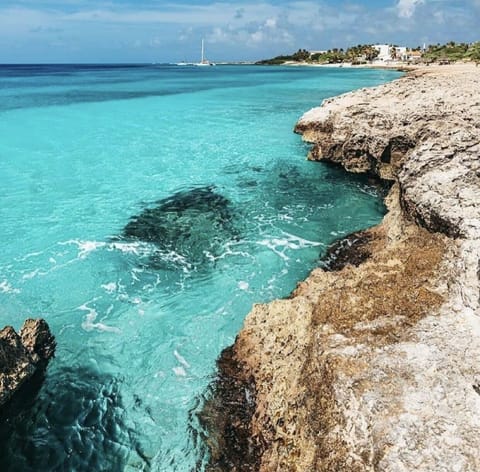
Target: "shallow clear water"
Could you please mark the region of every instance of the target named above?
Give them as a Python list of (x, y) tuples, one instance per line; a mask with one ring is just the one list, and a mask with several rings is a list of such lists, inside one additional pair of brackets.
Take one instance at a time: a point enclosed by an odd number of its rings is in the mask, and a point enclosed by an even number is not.
[[(0, 429), (1, 471), (110, 470), (188, 471), (201, 469), (198, 451), (189, 433), (190, 413), (215, 374), (215, 360), (224, 347), (231, 344), (252, 304), (286, 296), (317, 263), (326, 246), (341, 236), (378, 222), (384, 211), (378, 189), (367, 180), (345, 175), (341, 170), (305, 160), (307, 148), (291, 130), (301, 114), (328, 96), (393, 79), (399, 74), (386, 71), (235, 66), (204, 68), (183, 68), (171, 66), (0, 66), (0, 229), (2, 252), (0, 263), (0, 324), (18, 328), (26, 317), (46, 317), (59, 343), (35, 404), (11, 418)], [(127, 228), (146, 218), (160, 237), (142, 236), (143, 226), (132, 237)]]

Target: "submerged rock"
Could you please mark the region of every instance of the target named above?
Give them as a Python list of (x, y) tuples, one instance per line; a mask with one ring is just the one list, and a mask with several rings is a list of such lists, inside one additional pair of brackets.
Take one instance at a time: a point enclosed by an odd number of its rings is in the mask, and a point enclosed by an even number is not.
[(56, 344), (47, 324), (43, 319), (34, 320), (27, 319), (20, 331), (18, 335), (13, 328), (9, 326), (3, 328), (0, 332), (0, 407), (6, 402), (19, 390), (21, 386), (33, 376), (37, 371), (45, 368), (48, 362), (54, 355)]
[(123, 237), (155, 244), (159, 249), (151, 258), (151, 265), (157, 268), (173, 268), (179, 264), (196, 267), (221, 255), (226, 242), (237, 239), (239, 234), (236, 228), (234, 214), (230, 200), (216, 192), (212, 186), (208, 186), (179, 192), (165, 199), (158, 201), (156, 207), (146, 209), (141, 213), (133, 217), (123, 230)]

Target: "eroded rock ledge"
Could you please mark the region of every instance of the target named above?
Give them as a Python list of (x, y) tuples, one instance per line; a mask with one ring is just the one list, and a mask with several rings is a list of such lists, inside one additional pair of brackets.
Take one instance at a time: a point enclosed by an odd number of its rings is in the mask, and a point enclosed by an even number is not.
[(388, 213), (382, 223), (336, 248), (339, 265), (313, 271), (306, 281), (300, 283), (291, 298), (253, 307), (233, 347), (225, 352), (220, 362), (220, 387), (206, 409), (212, 455), (211, 470), (264, 471), (480, 471), (480, 90), (480, 69), (465, 67), (425, 68), (391, 83), (371, 89), (364, 89), (328, 100), (302, 117), (295, 128), (313, 147), (309, 158), (335, 162), (352, 172), (369, 172), (395, 182), (387, 198)]
[(11, 399), (14, 394), (38, 371), (45, 368), (48, 362), (54, 355), (56, 344), (47, 324), (43, 319), (28, 319), (25, 322), (18, 335), (13, 328), (9, 326), (3, 328), (0, 332), (0, 408)]

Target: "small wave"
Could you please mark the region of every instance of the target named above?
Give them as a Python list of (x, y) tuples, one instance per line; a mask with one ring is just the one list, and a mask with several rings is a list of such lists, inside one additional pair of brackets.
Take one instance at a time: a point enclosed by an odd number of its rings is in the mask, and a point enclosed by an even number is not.
[[(131, 254), (139, 257), (152, 255), (155, 251), (155, 247), (151, 243), (137, 242), (122, 242), (116, 241), (112, 242), (74, 239), (57, 243), (62, 246), (73, 245), (77, 246), (78, 250), (77, 259), (84, 259), (92, 253), (100, 249), (104, 249), (108, 251), (119, 251), (125, 254)], [(57, 263), (54, 259), (50, 262)]]
[(83, 259), (90, 253), (94, 251), (99, 248), (107, 246), (105, 242), (78, 240), (69, 240), (64, 242), (60, 242), (59, 245), (69, 245), (73, 244), (77, 246), (79, 250), (78, 258)]

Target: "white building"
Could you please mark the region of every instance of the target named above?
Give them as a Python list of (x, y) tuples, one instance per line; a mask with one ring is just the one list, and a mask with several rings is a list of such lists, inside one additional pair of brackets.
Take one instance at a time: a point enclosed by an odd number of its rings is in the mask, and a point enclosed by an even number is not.
[(406, 47), (396, 47), (396, 59), (399, 60), (405, 61), (408, 58), (407, 49)]
[(376, 45), (372, 46), (378, 51), (379, 51), (379, 54), (376, 59), (378, 61), (382, 61), (382, 62), (391, 60), (390, 47), (390, 45), (386, 44), (382, 44), (384, 45)]
[[(374, 48), (379, 51), (379, 56), (375, 59), (378, 61), (386, 62), (394, 60), (392, 56), (395, 56), (395, 60), (399, 60), (403, 61), (407, 60), (408, 56), (406, 47), (394, 47), (390, 45), (386, 44), (380, 45), (373, 45)], [(392, 54), (394, 48), (395, 50), (395, 54)]]

